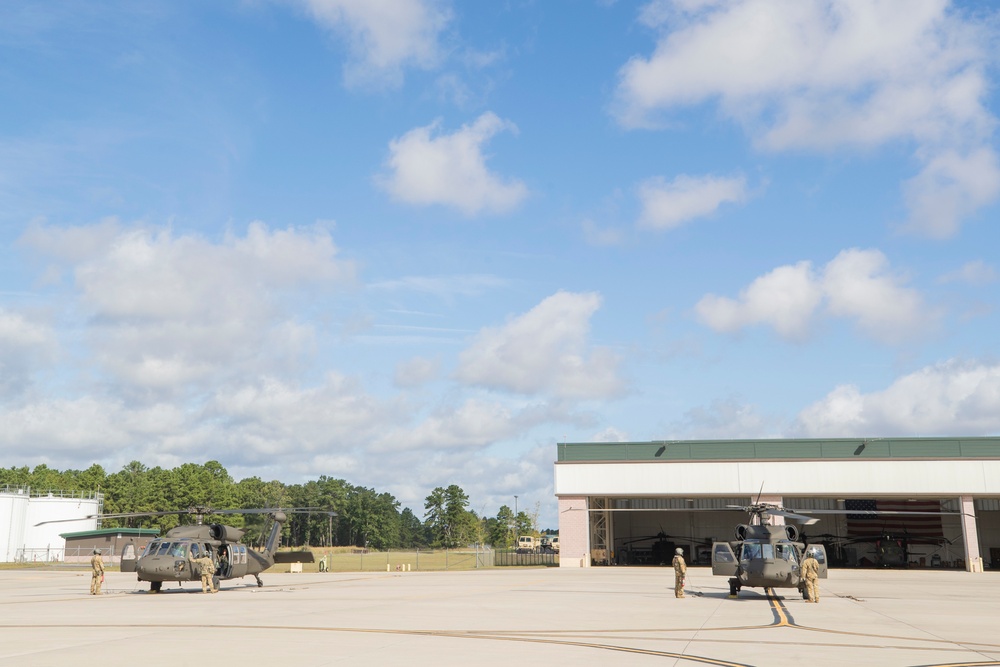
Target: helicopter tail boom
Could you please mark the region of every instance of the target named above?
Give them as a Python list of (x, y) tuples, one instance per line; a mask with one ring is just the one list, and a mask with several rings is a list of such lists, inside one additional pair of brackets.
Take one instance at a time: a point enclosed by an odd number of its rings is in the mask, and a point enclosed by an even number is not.
[(274, 521), (264, 547), (265, 551), (272, 554), (276, 551), (280, 543), (280, 536), (282, 527), (287, 517), (283, 512), (277, 511), (270, 515)]

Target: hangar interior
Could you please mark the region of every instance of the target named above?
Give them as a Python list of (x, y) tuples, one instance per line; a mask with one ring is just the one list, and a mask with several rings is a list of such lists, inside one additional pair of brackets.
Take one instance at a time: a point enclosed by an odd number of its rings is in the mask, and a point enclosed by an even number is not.
[[(946, 498), (932, 499), (791, 498), (783, 498), (783, 506), (791, 511), (834, 510), (844, 514), (817, 514), (818, 522), (809, 526), (797, 525), (803, 542), (824, 544), (832, 567), (856, 568), (873, 567), (928, 567), (948, 569), (966, 569), (961, 522), (957, 515), (871, 517), (848, 512), (879, 501), (901, 511), (925, 511), (958, 512), (958, 500)], [(671, 499), (667, 498), (591, 498), (593, 508), (590, 520), (593, 565), (668, 565), (677, 547), (682, 548), (689, 564), (709, 566), (712, 541), (734, 541), (736, 525), (749, 522), (749, 516), (742, 508), (755, 502), (750, 496), (726, 498)], [(977, 499), (975, 503), (980, 550), (987, 568), (1000, 569), (1000, 499)]]

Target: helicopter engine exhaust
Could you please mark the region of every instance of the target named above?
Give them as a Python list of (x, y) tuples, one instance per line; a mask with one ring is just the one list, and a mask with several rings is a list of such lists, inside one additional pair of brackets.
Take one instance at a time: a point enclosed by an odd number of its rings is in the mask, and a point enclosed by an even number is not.
[(243, 536), (245, 531), (229, 526), (218, 524), (212, 524), (210, 527), (210, 533), (212, 538), (225, 542), (238, 542)]
[(788, 524), (785, 527), (785, 532), (789, 540), (794, 541), (798, 540), (799, 533), (797, 529), (794, 525)]
[(747, 537), (749, 526), (741, 524), (736, 526), (735, 530), (735, 534), (738, 541), (744, 541)]

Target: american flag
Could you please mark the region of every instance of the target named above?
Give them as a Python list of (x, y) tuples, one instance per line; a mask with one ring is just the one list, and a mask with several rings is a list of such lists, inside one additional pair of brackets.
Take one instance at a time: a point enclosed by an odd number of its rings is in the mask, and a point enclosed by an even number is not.
[(845, 510), (859, 512), (846, 514), (848, 537), (870, 537), (884, 535), (944, 538), (941, 514), (870, 514), (870, 512), (912, 512), (937, 513), (941, 512), (940, 500), (899, 500), (847, 499), (845, 503)]

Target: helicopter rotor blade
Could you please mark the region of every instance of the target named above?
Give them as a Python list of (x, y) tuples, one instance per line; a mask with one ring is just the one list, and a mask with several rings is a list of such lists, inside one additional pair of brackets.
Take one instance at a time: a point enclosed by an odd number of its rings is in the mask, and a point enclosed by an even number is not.
[(820, 520), (815, 517), (811, 517), (783, 510), (774, 509), (770, 509), (762, 512), (764, 514), (779, 516), (803, 523), (805, 525), (812, 525), (818, 522)]
[(95, 519), (101, 520), (110, 519), (180, 515), (194, 515), (198, 516), (221, 515), (238, 515), (271, 514), (278, 512), (301, 514), (306, 513), (326, 514), (334, 517), (339, 516), (335, 511), (316, 508), (268, 508), (219, 510), (206, 506), (195, 506), (182, 510), (98, 514), (69, 519), (59, 519), (40, 522), (36, 526), (53, 523), (68, 522)]

